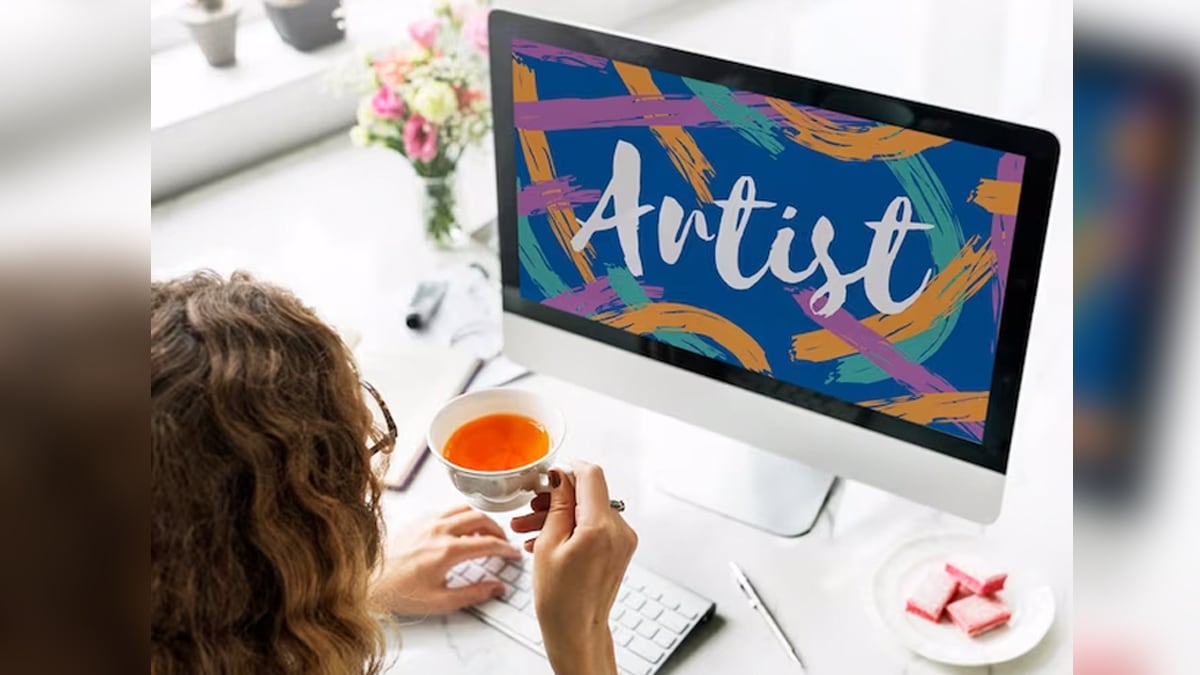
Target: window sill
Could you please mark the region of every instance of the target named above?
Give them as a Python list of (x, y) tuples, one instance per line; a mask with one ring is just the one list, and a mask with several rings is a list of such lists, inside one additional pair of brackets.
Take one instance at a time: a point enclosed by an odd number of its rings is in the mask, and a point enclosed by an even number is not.
[(237, 41), (238, 63), (228, 68), (213, 68), (206, 63), (197, 45), (189, 41), (159, 52), (151, 58), (151, 131), (160, 130), (244, 101), (275, 89), (323, 74), (353, 58), (359, 48), (352, 37), (309, 53), (299, 52), (283, 42), (269, 21), (261, 19), (239, 25)]
[[(189, 40), (151, 55), (151, 198), (154, 203), (353, 124), (356, 96), (352, 93), (337, 94), (331, 84), (332, 72), (353, 62), (358, 54), (405, 42), (407, 24), (430, 13), (430, 3), (388, 0), (343, 0), (347, 15), (347, 39), (311, 53), (300, 53), (281, 41), (269, 20), (252, 18), (239, 25), (237, 41), (238, 64), (222, 70), (208, 66), (196, 45)], [(557, 0), (494, 0), (495, 7), (605, 28), (621, 28), (641, 17), (673, 5), (680, 0), (609, 0), (605, 3), (568, 3)]]

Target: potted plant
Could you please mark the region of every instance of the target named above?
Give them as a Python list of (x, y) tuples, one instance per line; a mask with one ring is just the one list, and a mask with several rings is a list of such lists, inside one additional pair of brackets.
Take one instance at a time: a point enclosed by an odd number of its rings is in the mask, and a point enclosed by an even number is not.
[(439, 247), (448, 248), (465, 243), (468, 239), (458, 218), (455, 173), (462, 151), (488, 137), (491, 126), (490, 100), (487, 91), (487, 2), (452, 7), (444, 0), (438, 3), (434, 16), (409, 25), (410, 43), (381, 54), (367, 56), (362, 80), (367, 84), (358, 109), (357, 125), (351, 130), (351, 139), (356, 145), (384, 147), (406, 158), (421, 183), (420, 203), (411, 206), (419, 215), (427, 237)]
[(266, 12), (277, 32), (284, 41), (300, 51), (307, 52), (344, 39), (345, 33), (344, 24), (339, 17), (341, 10), (341, 0), (264, 0)]
[(227, 67), (236, 63), (236, 36), (239, 8), (231, 6), (223, 0), (188, 0), (181, 11), (180, 18), (181, 22), (186, 25), (193, 39), (197, 43), (209, 64), (215, 67)]

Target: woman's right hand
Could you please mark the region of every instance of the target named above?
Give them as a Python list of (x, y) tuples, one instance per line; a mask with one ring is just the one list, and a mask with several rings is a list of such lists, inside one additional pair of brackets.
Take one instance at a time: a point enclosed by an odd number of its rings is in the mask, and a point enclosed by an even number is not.
[(512, 530), (519, 533), (542, 530), (536, 538), (525, 543), (527, 549), (532, 547), (534, 555), (534, 602), (548, 657), (557, 675), (613, 674), (616, 668), (608, 617), (628, 565), (637, 545), (637, 536), (619, 513), (611, 508), (607, 485), (602, 471), (598, 466), (580, 463), (574, 467), (574, 477), (556, 469), (550, 472), (551, 491), (534, 499), (532, 513), (512, 519)]

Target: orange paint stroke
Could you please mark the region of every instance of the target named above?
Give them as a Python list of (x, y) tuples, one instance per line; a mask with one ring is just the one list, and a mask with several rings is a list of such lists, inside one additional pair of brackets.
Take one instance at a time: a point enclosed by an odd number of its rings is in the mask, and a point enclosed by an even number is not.
[[(933, 327), (938, 320), (948, 316), (989, 281), (994, 273), (995, 254), (990, 248), (990, 240), (977, 249), (979, 236), (971, 238), (942, 271), (935, 275), (915, 302), (900, 313), (890, 315), (878, 314), (862, 319), (861, 323), (893, 343), (914, 337)], [(792, 359), (797, 361), (821, 362), (857, 353), (855, 349), (827, 329), (822, 329), (793, 336)]]
[[(595, 250), (590, 243), (581, 251), (575, 251), (571, 245), (571, 239), (581, 226), (570, 204), (551, 204), (546, 207), (547, 216), (553, 232), (561, 247), (572, 259), (585, 283), (595, 281), (595, 275), (591, 268), (591, 261), (595, 256)], [(518, 133), (524, 157), (531, 181), (535, 182), (550, 181), (556, 178), (555, 169), (545, 132), (520, 129)], [(534, 72), (522, 63), (513, 61), (513, 94), (515, 102), (530, 102), (538, 100)]]
[(982, 422), (986, 420), (989, 392), (937, 392), (861, 402), (858, 405), (924, 425), (936, 422)]
[(968, 197), (968, 201), (976, 204), (995, 215), (1016, 215), (1019, 203), (1021, 183), (1014, 181), (1002, 181), (983, 177)]
[(754, 338), (734, 323), (715, 313), (685, 304), (666, 302), (646, 304), (636, 308), (601, 313), (592, 318), (611, 326), (640, 334), (648, 334), (659, 329), (684, 331), (710, 338), (740, 362), (746, 369), (769, 374), (771, 369), (764, 351)]
[(809, 149), (843, 161), (892, 160), (911, 156), (928, 149), (948, 143), (950, 139), (896, 126), (884, 125), (865, 126), (857, 123), (838, 123), (799, 109), (781, 99), (766, 97), (767, 103), (783, 117), (790, 129), (785, 126), (785, 135), (793, 141)]
[[(693, 137), (681, 126), (651, 126), (650, 130), (666, 151), (672, 163), (693, 188), (700, 203), (713, 203), (713, 198), (708, 182), (715, 174), (715, 170), (707, 158), (703, 155)], [(613, 65), (630, 93), (646, 97), (650, 100), (662, 99), (662, 93), (654, 82), (648, 69), (613, 60)]]

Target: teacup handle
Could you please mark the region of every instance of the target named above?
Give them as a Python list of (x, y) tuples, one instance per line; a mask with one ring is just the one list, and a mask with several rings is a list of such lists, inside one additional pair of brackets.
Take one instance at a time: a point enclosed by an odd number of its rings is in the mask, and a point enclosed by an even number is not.
[(551, 491), (551, 486), (549, 482), (549, 470), (553, 469), (558, 471), (574, 484), (574, 475), (571, 466), (563, 466), (560, 464), (541, 471), (537, 474), (537, 482), (534, 491), (537, 493), (547, 493)]

